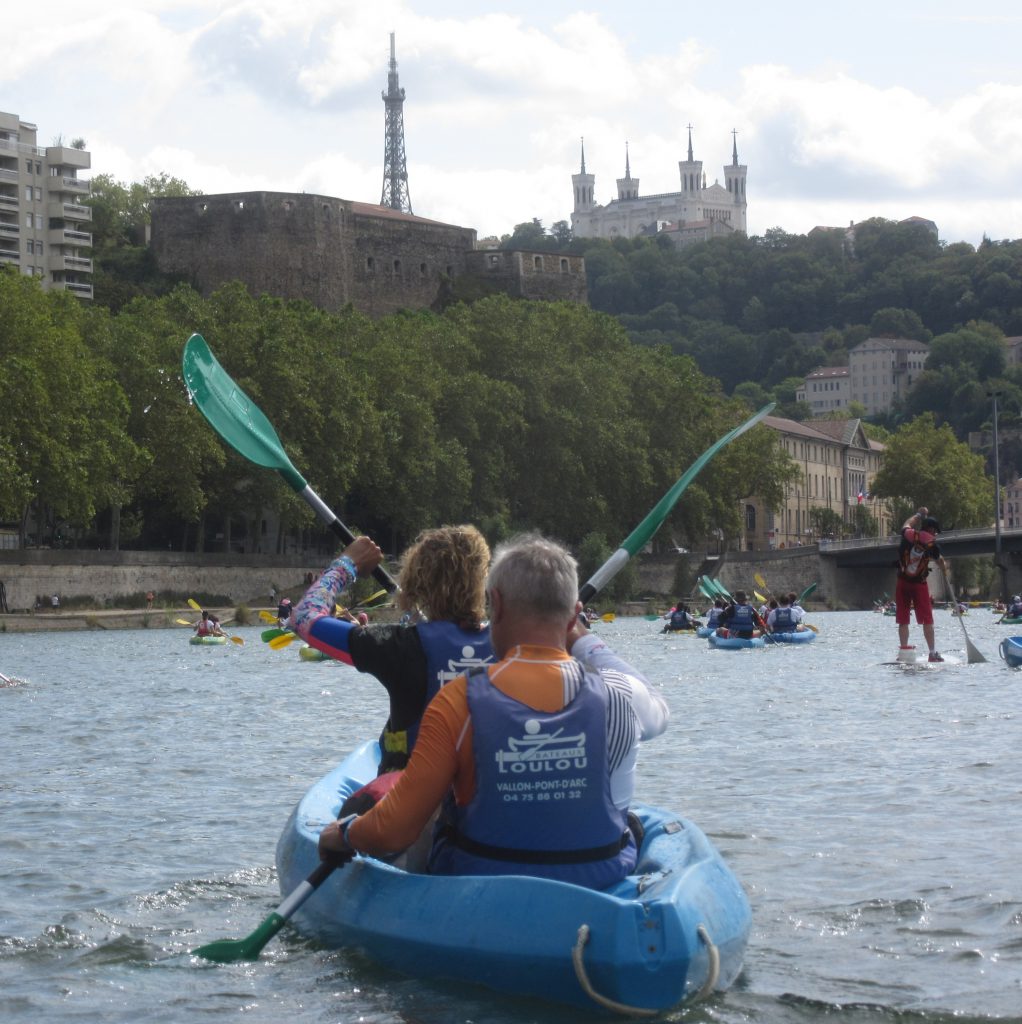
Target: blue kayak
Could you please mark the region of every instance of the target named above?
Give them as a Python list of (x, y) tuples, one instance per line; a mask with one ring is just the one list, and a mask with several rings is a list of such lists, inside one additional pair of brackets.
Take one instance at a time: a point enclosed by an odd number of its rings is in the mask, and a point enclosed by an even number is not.
[(999, 654), (1009, 667), (1022, 667), (1022, 637), (1015, 636), (1004, 639), (999, 645)]
[(812, 643), (816, 638), (817, 634), (813, 630), (807, 629), (803, 631), (781, 632), (774, 632), (769, 635), (768, 642), (775, 643), (800, 644)]
[(702, 626), (697, 628), (696, 633), (697, 637), (702, 638), (706, 638), (715, 632), (715, 627), (707, 626)]
[(722, 649), (736, 649), (764, 647), (767, 641), (761, 636), (751, 638), (729, 637), (721, 637), (715, 631), (707, 637), (710, 646)]
[[(636, 804), (632, 809), (646, 828), (635, 873), (604, 892), (527, 876), (436, 876), (411, 873), (374, 858), (360, 856), (331, 874), (291, 919), (299, 930), (330, 946), (358, 948), (373, 960), (407, 974), (476, 983), (514, 996), (532, 996), (589, 1008), (598, 1005), (623, 1013), (629, 1010), (664, 1011), (684, 1001), (727, 989), (739, 975), (751, 925), (751, 909), (742, 887), (707, 837), (692, 823), (668, 811)], [(345, 797), (376, 776), (380, 747), (371, 741), (358, 748), (307, 792), (291, 814), (277, 845), (276, 863), (281, 892), (287, 895), (318, 866), (317, 840), (322, 827), (335, 818)]]

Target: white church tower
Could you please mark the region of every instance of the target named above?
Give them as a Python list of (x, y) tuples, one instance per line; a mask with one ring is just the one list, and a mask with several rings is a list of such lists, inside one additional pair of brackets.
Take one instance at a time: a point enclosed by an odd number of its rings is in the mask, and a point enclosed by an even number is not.
[(571, 176), (574, 189), (574, 213), (583, 213), (592, 210), (594, 203), (595, 175), (586, 173), (584, 145), (584, 137), (581, 141), (581, 163), (580, 172)]
[(634, 199), (638, 198), (639, 184), (639, 178), (632, 178), (630, 170), (630, 162), (628, 148), (628, 144), (626, 141), (626, 161), (625, 176), (616, 180), (619, 200)]
[(679, 161), (679, 169), (681, 181), (681, 189), (682, 193), (693, 197), (705, 187), (702, 165), (702, 161), (697, 161), (693, 159), (692, 129), (693, 125), (688, 124), (688, 153), (686, 161)]
[(724, 170), (727, 191), (730, 195), (735, 208), (734, 226), (737, 230), (746, 231), (746, 210), (747, 206), (746, 193), (747, 166), (739, 164), (737, 150), (737, 130), (733, 129), (733, 152), (731, 165), (725, 165)]

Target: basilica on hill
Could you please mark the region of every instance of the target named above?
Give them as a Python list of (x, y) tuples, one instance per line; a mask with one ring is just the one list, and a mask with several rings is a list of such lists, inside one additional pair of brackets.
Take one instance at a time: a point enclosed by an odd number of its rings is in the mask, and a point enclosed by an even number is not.
[(702, 161), (693, 159), (692, 125), (688, 125), (688, 160), (679, 161), (680, 191), (648, 195), (639, 195), (639, 178), (632, 178), (627, 143), (625, 154), (625, 176), (616, 180), (617, 197), (600, 206), (595, 199), (595, 174), (587, 173), (583, 139), (580, 171), (572, 176), (575, 203), (570, 221), (574, 237), (595, 238), (633, 237), (663, 233), (678, 245), (746, 231), (746, 189), (747, 167), (738, 162), (736, 133), (733, 132), (732, 162), (723, 166), (724, 185), (718, 180), (708, 187)]

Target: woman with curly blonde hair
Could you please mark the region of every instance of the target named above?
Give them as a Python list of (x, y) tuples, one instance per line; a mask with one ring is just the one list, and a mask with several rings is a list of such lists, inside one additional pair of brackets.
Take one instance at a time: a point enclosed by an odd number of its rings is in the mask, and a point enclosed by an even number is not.
[(388, 691), (390, 703), (389, 717), (381, 737), (381, 774), (405, 767), (417, 736), (420, 719), (429, 702), (445, 683), (474, 667), (494, 660), (485, 618), (485, 585), (491, 554), (484, 536), (472, 525), (460, 525), (424, 530), (402, 557), (397, 600), (406, 617), (402, 623), (361, 626), (332, 616), (336, 597), (355, 578), (354, 567), (343, 555), (332, 563), (306, 593), (291, 617), (294, 628), (311, 646), (376, 677)]

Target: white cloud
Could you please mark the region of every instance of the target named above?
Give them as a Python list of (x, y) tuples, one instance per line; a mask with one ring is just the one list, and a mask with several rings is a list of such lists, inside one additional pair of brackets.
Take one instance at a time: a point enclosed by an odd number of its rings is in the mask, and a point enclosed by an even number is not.
[[(100, 9), (54, 0), (47, 5), (47, 32), (38, 31), (37, 12), (18, 4), (5, 11), (5, 36), (13, 41), (0, 68), (7, 107), (39, 125), (41, 142), (58, 133), (87, 137), (95, 171), (128, 181), (163, 169), (204, 190), (303, 188), (373, 202), (380, 191), (389, 32), (396, 31), (400, 81), (407, 91), (405, 115), (411, 193), (416, 213), (500, 233), (535, 215), (549, 224), (568, 217), (580, 135), (603, 202), (613, 197), (629, 141), (632, 169), (645, 193), (675, 190), (691, 122), (695, 149), (711, 183), (731, 157), (731, 128), (738, 128), (739, 158), (749, 166), (750, 229), (756, 233), (776, 224), (793, 231), (875, 215), (932, 217), (947, 238), (1022, 237), (1022, 214), (1010, 200), (1022, 174), (1022, 84), (1002, 42), (1008, 10), (973, 16), (946, 4), (926, 18), (903, 14), (889, 23), (888, 35), (941, 32), (949, 42), (965, 33), (987, 32), (990, 71), (965, 86), (928, 62), (884, 62), (880, 47), (899, 43), (886, 37), (865, 49), (851, 21), (828, 22), (822, 13), (789, 40), (767, 18), (743, 30), (698, 35), (679, 9), (652, 35), (601, 0), (561, 16), (527, 1), (497, 11), (488, 2), (423, 4), (417, 0), (233, 0), (109, 0)], [(755, 51), (777, 54), (773, 64), (751, 63), (738, 55)]]

